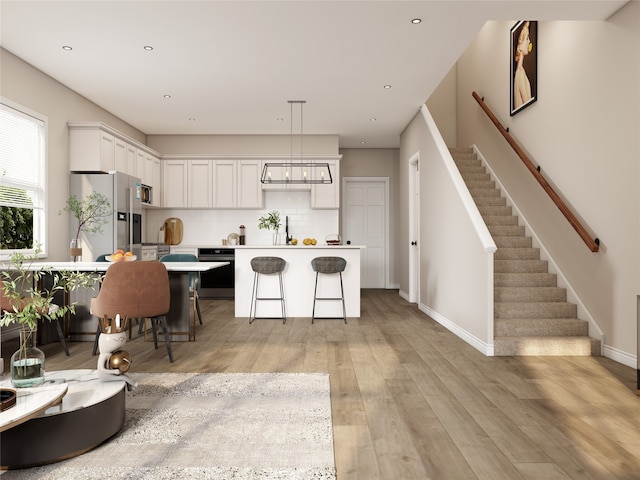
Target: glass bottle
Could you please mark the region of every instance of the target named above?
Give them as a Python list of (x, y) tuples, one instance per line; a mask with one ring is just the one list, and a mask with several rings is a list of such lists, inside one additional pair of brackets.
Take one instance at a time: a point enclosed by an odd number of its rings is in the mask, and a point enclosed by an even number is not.
[(244, 225), (240, 225), (239, 230), (239, 245), (245, 245), (245, 238), (246, 240), (245, 233), (245, 227)]
[(36, 347), (36, 339), (37, 329), (32, 330), (27, 327), (23, 327), (20, 332), (20, 344), (19, 349), (11, 356), (11, 382), (14, 387), (32, 387), (40, 385), (44, 383), (45, 371), (45, 356), (43, 351)]

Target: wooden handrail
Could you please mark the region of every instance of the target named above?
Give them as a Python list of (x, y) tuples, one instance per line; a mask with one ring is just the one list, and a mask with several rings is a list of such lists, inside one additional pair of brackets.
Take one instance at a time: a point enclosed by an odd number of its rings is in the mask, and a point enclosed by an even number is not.
[(600, 241), (598, 238), (592, 238), (588, 232), (573, 213), (543, 176), (539, 170), (533, 163), (507, 130), (502, 125), (481, 97), (474, 91), (472, 95), (503, 136), (525, 165), (562, 213), (585, 243), (592, 252), (598, 252)]

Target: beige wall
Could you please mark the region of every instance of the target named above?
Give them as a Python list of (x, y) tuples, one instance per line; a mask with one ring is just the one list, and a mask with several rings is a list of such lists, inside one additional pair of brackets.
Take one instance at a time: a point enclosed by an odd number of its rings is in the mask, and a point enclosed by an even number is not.
[(144, 142), (144, 134), (25, 62), (4, 49), (0, 49), (0, 96), (47, 117), (48, 121), (48, 189), (46, 202), (47, 210), (49, 259), (56, 261), (68, 260), (68, 216), (57, 214), (64, 206), (68, 196), (69, 151), (67, 123), (79, 121), (98, 121), (107, 124), (139, 141)]
[[(606, 355), (615, 357), (636, 355), (636, 296), (639, 292), (639, 232), (640, 126), (640, 2), (631, 2), (606, 22), (540, 22), (539, 29), (538, 60), (538, 101), (513, 117), (509, 117), (509, 30), (514, 22), (489, 22), (460, 59), (457, 67), (458, 145), (477, 144), (579, 296), (605, 333)], [(534, 161), (541, 165), (542, 171), (602, 243), (600, 253), (591, 253), (526, 170), (471, 97), (471, 90), (477, 91)]]
[(340, 164), (341, 177), (389, 177), (389, 283), (394, 286), (399, 285), (399, 264), (398, 257), (401, 244), (398, 237), (399, 225), (399, 186), (398, 169), (399, 149), (341, 149), (342, 158)]
[(454, 65), (428, 99), (426, 105), (435, 121), (442, 137), (448, 147), (457, 147), (457, 66)]

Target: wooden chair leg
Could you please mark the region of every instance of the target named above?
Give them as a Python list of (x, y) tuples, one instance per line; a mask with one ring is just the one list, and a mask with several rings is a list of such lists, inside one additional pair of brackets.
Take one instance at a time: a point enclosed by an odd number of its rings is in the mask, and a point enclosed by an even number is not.
[(94, 342), (92, 354), (94, 356), (97, 354), (98, 344), (99, 337), (101, 333), (100, 325), (98, 323), (98, 325)]

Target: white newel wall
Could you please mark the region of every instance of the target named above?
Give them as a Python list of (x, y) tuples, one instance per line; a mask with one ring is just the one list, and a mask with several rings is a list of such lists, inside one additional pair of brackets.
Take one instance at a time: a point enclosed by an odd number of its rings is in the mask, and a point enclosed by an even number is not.
[(310, 192), (286, 192), (268, 191), (264, 193), (265, 208), (258, 210), (235, 209), (231, 210), (217, 209), (146, 209), (145, 231), (145, 241), (152, 243), (157, 241), (159, 229), (167, 217), (177, 217), (182, 219), (184, 228), (182, 245), (197, 246), (218, 245), (232, 232), (238, 233), (240, 224), (246, 226), (246, 244), (251, 245), (270, 245), (272, 241), (272, 231), (258, 229), (258, 218), (273, 210), (278, 210), (282, 218), (281, 234), (284, 239), (285, 215), (289, 215), (289, 226), (290, 234), (301, 240), (306, 237), (315, 238), (322, 244), (328, 234), (339, 232), (339, 213), (338, 209), (324, 210), (311, 210), (310, 205)]

